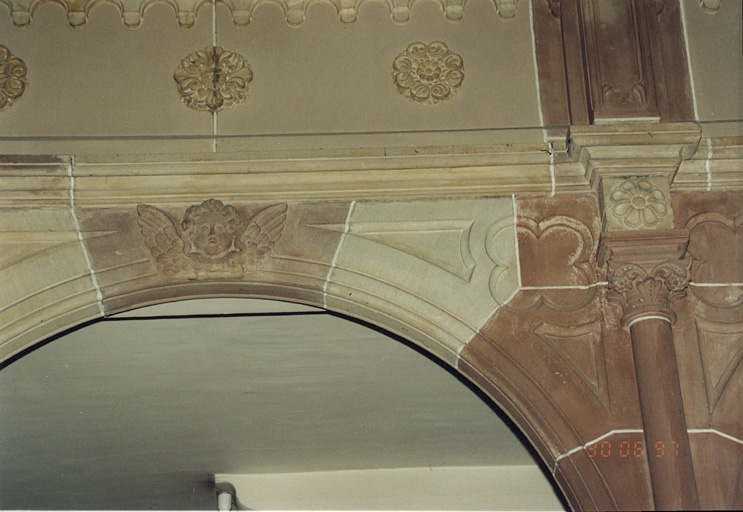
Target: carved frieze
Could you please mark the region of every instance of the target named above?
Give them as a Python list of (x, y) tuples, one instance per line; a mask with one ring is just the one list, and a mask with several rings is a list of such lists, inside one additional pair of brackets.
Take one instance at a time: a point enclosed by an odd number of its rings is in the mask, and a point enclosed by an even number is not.
[(643, 229), (673, 229), (673, 220), (668, 183), (665, 178), (651, 177), (632, 177), (624, 179), (604, 179), (602, 183), (602, 195), (604, 226), (604, 231), (621, 231)]
[[(59, 4), (65, 9), (69, 23), (75, 27), (83, 27), (87, 22), (90, 9), (99, 4), (110, 3), (120, 10), (123, 23), (129, 28), (137, 28), (141, 26), (145, 10), (154, 3), (166, 3), (174, 9), (179, 25), (184, 28), (191, 28), (195, 23), (198, 9), (204, 4), (204, 0), (128, 0), (124, 2), (116, 0), (0, 0), (9, 7), (14, 24), (19, 27), (27, 26), (31, 23), (34, 12), (40, 5), (48, 3)], [(283, 10), (286, 21), (290, 26), (299, 26), (305, 21), (307, 9), (315, 0), (219, 0), (230, 9), (234, 24), (242, 27), (248, 25), (256, 8), (266, 3), (277, 4)], [(325, 0), (336, 8), (339, 19), (344, 23), (352, 23), (357, 20), (359, 7), (368, 0)], [(513, 20), (517, 13), (518, 0), (491, 0), (499, 17), (505, 21)], [(397, 0), (388, 3), (393, 19), (397, 22), (404, 22), (408, 21), (413, 0)], [(446, 18), (453, 21), (463, 18), (464, 0), (441, 0)]]
[(7, 47), (0, 45), (0, 111), (11, 107), (14, 103), (23, 93), (28, 84), (26, 76), (27, 70), (25, 63), (20, 59), (11, 54)]
[(246, 218), (237, 208), (215, 199), (210, 199), (200, 204), (189, 207), (180, 222), (164, 211), (152, 206), (143, 204), (137, 207), (139, 225), (145, 244), (150, 251), (154, 261), (164, 274), (191, 278), (207, 275), (218, 277), (236, 277), (260, 265), (270, 254), (276, 243), (280, 238), (285, 225), (287, 205), (283, 203), (271, 205)]
[(173, 76), (182, 100), (188, 107), (195, 110), (215, 112), (224, 109), (232, 109), (244, 102), (247, 97), (248, 85), (253, 80), (253, 73), (247, 61), (240, 55), (234, 52), (226, 51), (222, 47), (208, 46), (204, 50), (193, 53), (182, 59)]
[(459, 90), (464, 79), (464, 67), (462, 57), (450, 51), (446, 44), (439, 42), (433, 42), (428, 45), (418, 42), (409, 45), (407, 49), (396, 58), (393, 63), (393, 81), (400, 94), (418, 103), (427, 104), (435, 104), (450, 98)]

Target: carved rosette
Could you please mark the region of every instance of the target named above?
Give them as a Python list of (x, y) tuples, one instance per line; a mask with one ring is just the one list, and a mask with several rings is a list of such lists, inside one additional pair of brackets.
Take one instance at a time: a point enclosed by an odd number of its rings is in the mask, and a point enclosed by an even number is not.
[(607, 299), (620, 305), (624, 313), (621, 319), (622, 325), (628, 326), (635, 320), (641, 317), (652, 316), (658, 316), (666, 318), (669, 322), (674, 323), (677, 316), (670, 307), (671, 303), (686, 296), (686, 289), (690, 282), (691, 258), (688, 257), (682, 260), (665, 261), (648, 270), (637, 264), (628, 262), (609, 262)]
[(0, 111), (11, 107), (14, 103), (23, 93), (28, 83), (26, 77), (27, 69), (25, 63), (20, 59), (12, 55), (7, 47), (0, 45)]
[(234, 52), (226, 51), (222, 47), (208, 46), (204, 50), (193, 53), (184, 58), (175, 72), (174, 76), (182, 101), (190, 108), (195, 110), (215, 112), (225, 109), (232, 109), (244, 102), (247, 97), (248, 85), (253, 80), (253, 73), (247, 61), (240, 55)]
[(459, 90), (464, 79), (463, 60), (460, 56), (450, 51), (443, 42), (433, 42), (429, 46), (419, 42), (409, 45), (405, 52), (401, 53), (393, 62), (393, 80), (400, 94), (418, 103), (427, 104), (435, 104), (450, 98)]

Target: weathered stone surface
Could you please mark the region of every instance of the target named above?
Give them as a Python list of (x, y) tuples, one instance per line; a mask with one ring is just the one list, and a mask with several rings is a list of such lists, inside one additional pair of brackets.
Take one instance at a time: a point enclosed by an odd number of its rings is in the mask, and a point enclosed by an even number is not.
[(348, 296), (359, 306), (369, 308), (363, 316), (373, 322), (383, 324), (389, 318), (403, 319), (408, 325), (403, 333), (453, 365), (457, 353), (497, 307), (489, 285), (493, 274), (515, 266), (515, 247), (511, 229), (502, 243), (488, 251), (488, 232), (497, 223), (512, 223), (513, 215), (511, 199), (486, 199), (470, 201), (438, 201), (395, 203), (355, 203), (346, 225), (326, 225), (326, 229), (345, 233), (328, 285), (327, 306), (332, 309), (345, 309)]

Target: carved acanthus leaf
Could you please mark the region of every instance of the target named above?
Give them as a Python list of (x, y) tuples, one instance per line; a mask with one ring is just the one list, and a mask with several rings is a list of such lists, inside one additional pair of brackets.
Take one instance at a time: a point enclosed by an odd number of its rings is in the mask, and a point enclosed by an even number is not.
[(231, 109), (244, 102), (247, 97), (248, 85), (252, 80), (253, 74), (248, 62), (239, 54), (232, 52), (226, 51), (220, 47), (208, 46), (202, 51), (198, 51), (189, 55), (183, 59), (173, 75), (183, 102), (189, 107), (195, 110), (215, 112), (226, 108)]
[(607, 297), (609, 301), (619, 304), (622, 308), (625, 320), (632, 317), (634, 313), (656, 309), (661, 313), (673, 316), (672, 312), (669, 307), (671, 303), (685, 297), (690, 278), (691, 258), (688, 257), (682, 260), (672, 260), (662, 262), (649, 270), (635, 263), (610, 260), (609, 264)]

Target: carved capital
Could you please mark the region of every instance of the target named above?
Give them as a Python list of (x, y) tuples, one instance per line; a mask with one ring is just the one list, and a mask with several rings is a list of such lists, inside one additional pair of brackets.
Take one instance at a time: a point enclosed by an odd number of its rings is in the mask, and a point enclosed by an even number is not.
[(689, 285), (691, 268), (691, 258), (686, 255), (689, 236), (687, 229), (652, 232), (603, 233), (599, 249), (599, 265), (606, 267), (608, 284), (607, 299), (621, 307), (623, 312), (621, 322), (623, 326), (628, 327), (637, 320), (648, 317), (661, 317), (674, 324), (676, 316), (670, 306), (673, 302), (686, 296), (686, 289)]

